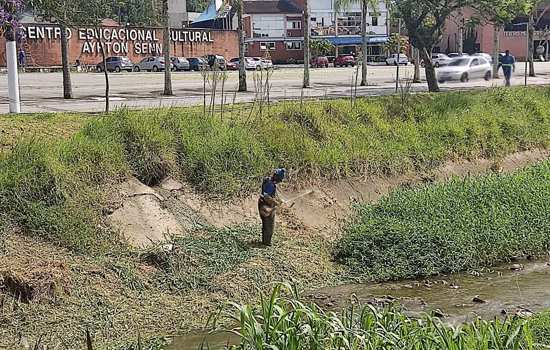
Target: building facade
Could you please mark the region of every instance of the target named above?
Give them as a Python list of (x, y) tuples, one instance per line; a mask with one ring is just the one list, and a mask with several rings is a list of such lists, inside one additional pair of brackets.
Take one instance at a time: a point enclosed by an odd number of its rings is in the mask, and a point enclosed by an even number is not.
[[(162, 56), (163, 29), (159, 28), (145, 28), (118, 26), (103, 26), (98, 29), (82, 27), (68, 29), (68, 47), (70, 64), (94, 65), (102, 60), (101, 50), (103, 46), (107, 56), (127, 56), (135, 63), (148, 56)], [(204, 29), (171, 29), (171, 56), (198, 57), (215, 53), (230, 57), (238, 56), (238, 34), (234, 31), (227, 31)], [(23, 26), (26, 36), (18, 43), (19, 49), (26, 53), (26, 66), (47, 67), (61, 66), (61, 28), (52, 24), (27, 23)], [(5, 52), (1, 51), (0, 56), (0, 65), (5, 66)], [(5, 47), (4, 39), (0, 37), (0, 46)]]
[[(247, 49), (247, 55), (254, 56), (265, 56), (267, 52), (275, 62), (282, 63), (303, 62), (303, 54), (304, 0), (246, 0), (245, 5), (245, 25)], [(361, 5), (355, 3), (344, 9), (336, 10), (336, 0), (316, 0), (310, 1), (311, 39), (327, 39), (339, 48), (339, 53), (358, 54), (362, 43), (361, 30)], [(370, 61), (382, 60), (385, 56), (383, 48), (388, 39), (389, 30), (388, 23), (388, 13), (384, 1), (380, 1), (379, 7), (369, 10), (367, 21), (369, 47), (367, 52)]]
[[(463, 35), (463, 43), (464, 51), (468, 53), (481, 52), (492, 53), (494, 46), (494, 37), (495, 27), (489, 23), (479, 25), (472, 28), (467, 25), (468, 19), (472, 17), (473, 11), (464, 10), (462, 16), (455, 15), (447, 22), (443, 38), (439, 46), (435, 51), (447, 53), (458, 51), (459, 43), (459, 28), (464, 26)], [(510, 50), (514, 56), (518, 59), (524, 60), (527, 55), (527, 46), (528, 42), (527, 27), (528, 17), (518, 17), (499, 31), (499, 41), (500, 51)], [(550, 1), (546, 4), (542, 4), (536, 12), (534, 16), (535, 27), (534, 40), (534, 45), (536, 52), (535, 56), (539, 59), (550, 60)]]

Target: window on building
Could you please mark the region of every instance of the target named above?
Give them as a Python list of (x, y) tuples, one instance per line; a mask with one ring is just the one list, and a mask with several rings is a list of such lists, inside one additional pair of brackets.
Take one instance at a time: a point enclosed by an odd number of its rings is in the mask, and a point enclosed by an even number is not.
[(253, 37), (257, 38), (266, 37), (284, 37), (286, 29), (285, 28), (285, 17), (281, 16), (260, 16), (254, 17), (253, 26)]
[(378, 18), (379, 17), (375, 16), (373, 17), (372, 18), (371, 24), (372, 26), (376, 26), (380, 25), (378, 23)]
[(262, 51), (268, 50), (272, 51), (275, 50), (275, 42), (260, 42), (260, 50), (264, 50)]
[(286, 49), (289, 50), (301, 50), (302, 48), (302, 42), (300, 41), (290, 41), (286, 42)]
[(302, 27), (302, 21), (298, 20), (287, 21), (287, 29), (301, 29)]

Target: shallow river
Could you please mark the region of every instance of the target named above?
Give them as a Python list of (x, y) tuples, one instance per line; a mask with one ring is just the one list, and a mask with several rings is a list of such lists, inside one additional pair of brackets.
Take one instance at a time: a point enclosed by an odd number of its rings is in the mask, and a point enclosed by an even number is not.
[[(444, 277), (434, 277), (433, 279), (357, 285), (346, 285), (322, 289), (307, 295), (321, 306), (331, 309), (339, 309), (348, 303), (354, 293), (360, 302), (384, 301), (395, 298), (403, 305), (409, 314), (414, 315), (435, 310), (440, 311), (446, 321), (454, 324), (470, 320), (477, 315), (487, 319), (520, 313), (526, 314), (550, 307), (550, 263), (540, 261), (531, 263), (519, 262), (526, 265), (519, 270), (512, 270), (512, 264), (474, 274), (460, 274)], [(166, 349), (170, 350), (198, 350), (205, 336), (199, 334), (174, 338), (173, 344)], [(208, 343), (211, 350), (221, 348), (228, 343), (234, 343), (236, 339), (226, 334), (208, 336)]]

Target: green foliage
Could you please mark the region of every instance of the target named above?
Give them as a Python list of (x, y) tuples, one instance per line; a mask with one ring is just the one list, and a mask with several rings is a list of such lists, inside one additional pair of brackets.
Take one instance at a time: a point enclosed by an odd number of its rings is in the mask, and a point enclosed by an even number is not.
[(347, 265), (353, 273), (369, 279), (395, 279), (426, 276), (442, 273), (452, 273), (487, 266), (492, 266), (516, 256), (546, 254), (550, 248), (550, 223), (546, 218), (550, 217), (550, 161), (509, 175), (490, 175), (477, 178), (455, 179), (446, 184), (428, 185), (417, 188), (397, 190), (373, 205), (360, 205), (357, 209), (357, 219), (347, 227), (345, 235), (336, 246), (336, 258)]
[(397, 33), (393, 33), (392, 35), (391, 33), (389, 40), (385, 45), (385, 50), (390, 54), (392, 54), (397, 53), (398, 49), (398, 44), (399, 46), (399, 53), (404, 54), (408, 52), (409, 44), (407, 37), (403, 36), (401, 36)]
[[(550, 88), (532, 88), (528, 89), (500, 89), (478, 92), (410, 96), (406, 105), (397, 97), (358, 99), (352, 109), (346, 100), (301, 103), (288, 102), (271, 105), (268, 113), (237, 106), (225, 114), (225, 118), (205, 116), (193, 109), (169, 109), (138, 111), (119, 110), (113, 114), (97, 117), (90, 121), (78, 132), (59, 141), (53, 138), (16, 142), (10, 138), (11, 150), (5, 149), (0, 158), (0, 220), (13, 222), (25, 231), (80, 250), (97, 245), (107, 235), (102, 228), (102, 212), (110, 187), (131, 173), (146, 184), (155, 184), (169, 175), (186, 180), (197, 189), (217, 197), (246, 194), (256, 190), (262, 178), (275, 167), (284, 166), (291, 170), (291, 178), (318, 177), (328, 179), (361, 174), (389, 174), (430, 169), (450, 159), (465, 158), (498, 158), (515, 151), (536, 147), (550, 147)], [(43, 124), (58, 120), (47, 117), (35, 126), (45, 130), (58, 130)]]
[(545, 311), (535, 315), (529, 322), (530, 329), (531, 329), (537, 342), (545, 345), (550, 346), (550, 311)]
[(258, 305), (240, 305), (232, 302), (213, 319), (213, 326), (221, 319), (239, 322), (236, 329), (219, 329), (239, 336), (240, 344), (229, 348), (235, 350), (288, 349), (330, 350), (370, 350), (381, 349), (394, 350), (411, 349), (434, 350), (447, 349), (460, 350), (483, 349), (502, 350), (517, 349), (533, 349), (534, 344), (532, 334), (525, 320), (514, 318), (489, 321), (479, 320), (455, 327), (447, 325), (438, 319), (427, 314), (416, 320), (407, 316), (397, 308), (390, 305), (380, 310), (370, 305), (364, 307), (353, 305), (339, 313), (325, 311), (316, 305), (306, 303), (299, 298), (296, 288), (286, 284), (277, 284), (269, 296), (260, 292), (260, 301)]
[(335, 47), (331, 42), (325, 39), (315, 39), (310, 42), (310, 49), (313, 56), (325, 56), (330, 55), (334, 53)]

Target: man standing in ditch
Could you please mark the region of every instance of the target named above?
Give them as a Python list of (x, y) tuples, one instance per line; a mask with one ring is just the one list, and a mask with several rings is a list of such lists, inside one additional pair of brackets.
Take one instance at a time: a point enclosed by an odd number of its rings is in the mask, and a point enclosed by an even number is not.
[(281, 205), (282, 202), (277, 195), (277, 184), (283, 181), (286, 175), (286, 171), (283, 167), (275, 170), (271, 176), (264, 179), (262, 185), (260, 197), (258, 201), (258, 206), (260, 217), (262, 221), (262, 244), (266, 246), (271, 246), (271, 241), (275, 225), (275, 215), (277, 207)]
[(502, 67), (504, 76), (505, 78), (505, 86), (507, 87), (511, 86), (511, 82), (512, 72), (515, 71), (515, 60), (514, 56), (510, 55), (510, 51), (506, 49), (505, 55), (501, 58), (501, 62), (500, 63)]

